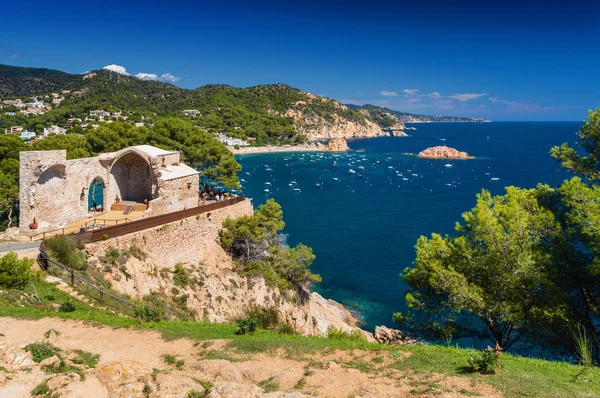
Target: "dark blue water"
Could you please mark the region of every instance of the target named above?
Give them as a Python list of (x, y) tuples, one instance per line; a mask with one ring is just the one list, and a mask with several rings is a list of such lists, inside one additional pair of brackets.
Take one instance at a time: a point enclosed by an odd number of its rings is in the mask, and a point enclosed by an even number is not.
[[(392, 326), (392, 312), (406, 310), (404, 299), (405, 287), (398, 275), (403, 269), (411, 266), (415, 257), (414, 246), (420, 235), (452, 233), (455, 223), (461, 219), (461, 214), (474, 206), (476, 194), (485, 188), (495, 194), (503, 194), (505, 186), (535, 187), (540, 181), (554, 187), (570, 176), (547, 154), (552, 146), (575, 141), (580, 122), (528, 122), (494, 123), (456, 123), (415, 124), (417, 131), (409, 131), (413, 137), (352, 140), (349, 145), (353, 152), (340, 155), (308, 153), (245, 155), (238, 158), (243, 167), (241, 175), (244, 193), (253, 199), (255, 207), (272, 196), (282, 205), (289, 244), (294, 245), (300, 242), (312, 247), (317, 257), (312, 267), (324, 280), (314, 288), (322, 295), (340, 302), (359, 313), (364, 319), (366, 329), (381, 324)], [(457, 161), (427, 160), (403, 154), (418, 152), (428, 147), (444, 144), (475, 155), (478, 159)], [(321, 188), (313, 187), (320, 182)]]

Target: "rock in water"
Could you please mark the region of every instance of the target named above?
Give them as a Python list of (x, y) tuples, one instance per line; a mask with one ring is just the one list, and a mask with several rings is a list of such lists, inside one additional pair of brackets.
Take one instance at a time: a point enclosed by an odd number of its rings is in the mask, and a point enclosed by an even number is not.
[(381, 344), (394, 345), (411, 345), (420, 344), (418, 341), (414, 340), (409, 337), (403, 332), (399, 330), (395, 329), (391, 329), (384, 326), (378, 326), (375, 328), (374, 335), (375, 339)]
[(342, 152), (349, 151), (349, 148), (345, 139), (341, 138), (335, 138), (328, 142), (327, 147), (327, 151), (332, 152)]
[(419, 152), (418, 156), (422, 158), (439, 159), (471, 159), (475, 157), (468, 154), (469, 153), (459, 151), (456, 149), (445, 146), (438, 146), (434, 147), (431, 147)]

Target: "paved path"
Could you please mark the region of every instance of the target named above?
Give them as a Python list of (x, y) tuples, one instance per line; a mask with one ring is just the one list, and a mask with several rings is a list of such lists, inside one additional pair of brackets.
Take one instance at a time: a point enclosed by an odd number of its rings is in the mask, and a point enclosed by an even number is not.
[(35, 241), (31, 242), (18, 243), (4, 244), (0, 244), (0, 252), (4, 252), (15, 251), (24, 250), (28, 249), (39, 248), (40, 244), (40, 241)]

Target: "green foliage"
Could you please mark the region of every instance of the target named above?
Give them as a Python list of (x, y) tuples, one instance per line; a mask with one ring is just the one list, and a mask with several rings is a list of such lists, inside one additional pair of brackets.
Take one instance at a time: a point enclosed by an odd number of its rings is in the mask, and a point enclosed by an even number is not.
[(173, 281), (175, 285), (176, 286), (181, 287), (185, 287), (190, 285), (191, 280), (187, 270), (184, 267), (182, 263), (177, 263), (174, 268), (173, 275)]
[(574, 382), (587, 373), (588, 370), (594, 366), (594, 362), (592, 350), (592, 344), (588, 338), (586, 330), (579, 325), (578, 324), (577, 333), (573, 332), (573, 337), (575, 344), (575, 352), (576, 356), (583, 368), (572, 378)]
[(82, 271), (87, 269), (87, 260), (85, 254), (81, 251), (84, 247), (83, 243), (78, 239), (64, 235), (58, 235), (51, 238), (46, 241), (46, 247), (52, 259), (70, 269), (78, 270)]
[(290, 325), (286, 323), (282, 323), (277, 329), (279, 334), (288, 335), (292, 335), (296, 334), (296, 332), (294, 328)]
[(583, 177), (592, 183), (596, 184), (600, 183), (600, 107), (594, 111), (588, 110), (588, 120), (584, 122), (582, 127), (578, 133), (578, 139), (576, 146), (588, 155), (581, 154), (581, 152), (565, 143), (560, 146), (556, 146), (551, 149), (550, 153), (562, 166), (576, 174)]
[(0, 287), (12, 289), (24, 289), (33, 276), (31, 269), (33, 262), (33, 260), (26, 258), (19, 259), (16, 253), (10, 252), (0, 258)]
[(366, 338), (360, 330), (356, 329), (349, 332), (344, 331), (333, 326), (329, 326), (327, 330), (327, 336), (329, 339), (333, 339), (349, 341), (367, 341)]
[(45, 359), (49, 358), (57, 354), (60, 350), (60, 349), (47, 342), (40, 342), (34, 343), (28, 345), (23, 348), (24, 351), (31, 352), (34, 362), (39, 363)]
[(175, 365), (177, 361), (177, 357), (169, 354), (164, 354), (163, 357), (164, 362), (169, 365)]
[(432, 235), (431, 239), (420, 237), (416, 246), (417, 255), (413, 268), (407, 268), (401, 276), (408, 282), (409, 288), (406, 297), (407, 306), (428, 313), (429, 329), (447, 330), (452, 327), (461, 335), (488, 339), (505, 349), (517, 342), (537, 314), (542, 312), (552, 298), (548, 293), (549, 281), (545, 270), (550, 264), (551, 257), (547, 249), (555, 240), (555, 235), (559, 227), (552, 213), (538, 203), (537, 191), (508, 187), (506, 195), (493, 197), (486, 190), (478, 195), (476, 207), (463, 215), (464, 225), (456, 224), (457, 237)]
[(72, 363), (83, 365), (88, 368), (95, 368), (99, 361), (99, 354), (93, 354), (89, 352), (77, 349), (74, 350), (76, 355), (72, 358)]
[(141, 305), (137, 305), (134, 310), (135, 317), (145, 322), (159, 322), (162, 318), (159, 311), (153, 309), (148, 305), (145, 304)]
[(275, 329), (279, 324), (279, 315), (276, 308), (272, 307), (268, 308), (264, 308), (257, 306), (252, 306), (247, 312), (247, 317), (255, 320), (258, 327), (262, 329)]
[(119, 258), (120, 254), (118, 250), (114, 248), (110, 247), (106, 250), (104, 257), (102, 259), (103, 262), (107, 264), (113, 265), (117, 265), (119, 261)]
[(47, 384), (48, 379), (39, 384), (31, 391), (31, 395), (34, 396), (45, 396), (49, 397), (50, 395), (50, 390)]
[(264, 390), (266, 394), (267, 393), (278, 391), (280, 387), (279, 382), (275, 380), (275, 376), (265, 380), (259, 381), (258, 386)]
[(255, 319), (251, 318), (243, 318), (245, 319), (241, 319), (236, 322), (237, 327), (235, 333), (237, 335), (242, 335), (251, 334), (255, 332), (257, 327), (257, 322)]
[(487, 349), (472, 353), (467, 361), (473, 372), (483, 374), (496, 374), (500, 366), (499, 361), (501, 354), (500, 350), (487, 347)]
[(62, 303), (57, 311), (66, 313), (69, 312), (74, 312), (76, 309), (76, 305), (69, 301), (65, 301), (67, 302)]
[(252, 216), (245, 216), (235, 219), (226, 219), (223, 223), (224, 228), (220, 233), (219, 237), (221, 245), (243, 266), (243, 271), (249, 275), (261, 275), (269, 285), (277, 286), (283, 292), (289, 289), (294, 289), (301, 294), (302, 300), (307, 297), (310, 284), (321, 281), (320, 276), (311, 273), (309, 269), (315, 257), (310, 248), (301, 244), (293, 248), (286, 247), (278, 234), (285, 226), (282, 218), (283, 214), (280, 205), (270, 198), (265, 204), (261, 205)]

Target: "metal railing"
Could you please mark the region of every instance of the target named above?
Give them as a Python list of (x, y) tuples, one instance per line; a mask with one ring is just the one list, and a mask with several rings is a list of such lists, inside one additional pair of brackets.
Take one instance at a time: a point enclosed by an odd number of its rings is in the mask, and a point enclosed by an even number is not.
[[(38, 265), (45, 271), (50, 273), (50, 264), (57, 267), (68, 275), (68, 284), (74, 288), (77, 281), (82, 283), (96, 292), (97, 292), (99, 297), (92, 297), (98, 300), (102, 304), (106, 304), (112, 300), (115, 303), (120, 305), (124, 304), (126, 306), (126, 310), (131, 310), (138, 305), (134, 303), (112, 294), (100, 286), (97, 286), (92, 282), (79, 275), (72, 269), (70, 269), (63, 265), (51, 259), (45, 249), (46, 241), (43, 241), (39, 249), (39, 253), (37, 260)], [(64, 275), (54, 275), (60, 277)], [(122, 306), (117, 308), (122, 309)]]
[(91, 220), (86, 222), (78, 227), (66, 227), (54, 230), (47, 231), (30, 236), (30, 241), (37, 240), (40, 236), (44, 240), (50, 237), (60, 235), (66, 235), (65, 230), (74, 230), (66, 234), (71, 234), (80, 233), (80, 229), (83, 228), (87, 229), (91, 227), (104, 228), (109, 224), (119, 225), (119, 223), (123, 224), (124, 223), (131, 222), (130, 218), (112, 219), (94, 218)]

